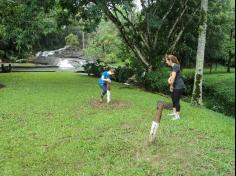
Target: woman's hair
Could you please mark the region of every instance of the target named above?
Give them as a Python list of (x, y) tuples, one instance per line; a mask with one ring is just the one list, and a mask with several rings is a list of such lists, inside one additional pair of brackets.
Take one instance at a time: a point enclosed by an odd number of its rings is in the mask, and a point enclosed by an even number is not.
[(172, 55), (166, 55), (165, 57), (168, 61), (172, 61), (173, 63), (180, 64), (176, 56)]

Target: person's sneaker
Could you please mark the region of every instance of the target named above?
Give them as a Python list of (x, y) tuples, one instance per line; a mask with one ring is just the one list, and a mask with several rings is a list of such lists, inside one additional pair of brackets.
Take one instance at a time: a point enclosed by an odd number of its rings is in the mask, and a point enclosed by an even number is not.
[(180, 119), (180, 116), (179, 115), (175, 115), (174, 119), (173, 117), (172, 120), (176, 120)]
[(103, 102), (103, 98), (101, 96), (99, 101), (102, 103)]

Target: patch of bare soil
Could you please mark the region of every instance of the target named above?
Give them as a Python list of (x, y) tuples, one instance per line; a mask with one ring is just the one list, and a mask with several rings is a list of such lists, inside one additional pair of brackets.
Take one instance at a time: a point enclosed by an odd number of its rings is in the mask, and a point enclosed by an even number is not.
[(121, 124), (121, 129), (127, 130), (131, 128), (132, 128), (132, 126), (126, 123), (122, 123), (124, 124)]
[(94, 99), (89, 102), (89, 103), (92, 108), (101, 109), (108, 109), (106, 108), (113, 109), (125, 109), (130, 107), (130, 104), (127, 102), (119, 100), (112, 100), (108, 105), (108, 102), (107, 104), (105, 100), (102, 102), (99, 101), (99, 99)]

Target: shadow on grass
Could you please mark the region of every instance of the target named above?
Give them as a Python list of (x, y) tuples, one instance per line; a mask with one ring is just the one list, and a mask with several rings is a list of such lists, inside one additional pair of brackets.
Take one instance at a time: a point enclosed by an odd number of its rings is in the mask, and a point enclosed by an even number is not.
[(138, 86), (134, 86), (130, 85), (131, 86), (123, 85), (118, 88), (120, 89), (135, 89), (140, 88)]
[(5, 85), (1, 84), (0, 85), (0, 89), (5, 87)]

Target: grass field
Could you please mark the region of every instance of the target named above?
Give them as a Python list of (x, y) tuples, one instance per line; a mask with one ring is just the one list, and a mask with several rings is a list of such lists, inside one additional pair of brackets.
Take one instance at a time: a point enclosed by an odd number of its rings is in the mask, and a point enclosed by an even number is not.
[(0, 84), (7, 86), (0, 89), (0, 130), (1, 134), (0, 141), (0, 176), (18, 175), (50, 175), (115, 176), (192, 175), (233, 175), (235, 167), (235, 139), (235, 120), (231, 118), (204, 108), (196, 108), (182, 101), (182, 118), (178, 121), (173, 121), (165, 115), (169, 112), (165, 110), (158, 133), (157, 144), (149, 146), (147, 141), (156, 105), (157, 100), (169, 100), (159, 95), (134, 88), (125, 87), (121, 84), (113, 83), (112, 88), (113, 103), (109, 105), (98, 103), (98, 97), (100, 90), (97, 84), (97, 79), (73, 73), (8, 73), (0, 75)]
[(209, 74), (204, 77), (204, 83), (208, 86), (214, 86), (217, 91), (222, 92), (222, 91), (228, 94), (230, 94), (231, 97), (234, 97), (235, 91), (234, 93), (235, 87), (235, 74), (233, 73), (226, 73), (222, 74)]
[(235, 74), (233, 73), (227, 73), (221, 74), (223, 73), (219, 74), (211, 74), (205, 75), (204, 79), (203, 84), (205, 87), (204, 97), (206, 106), (216, 111), (221, 112), (222, 112), (227, 115), (235, 116)]
[[(224, 66), (219, 64), (216, 69), (215, 65), (214, 67), (213, 65), (212, 69), (210, 73), (210, 68), (208, 67), (204, 67), (204, 75), (219, 74), (227, 73), (227, 67)], [(183, 68), (183, 74), (188, 75), (194, 75), (195, 73), (195, 68)], [(233, 67), (231, 68), (230, 69), (230, 73), (235, 73), (235, 68)]]

